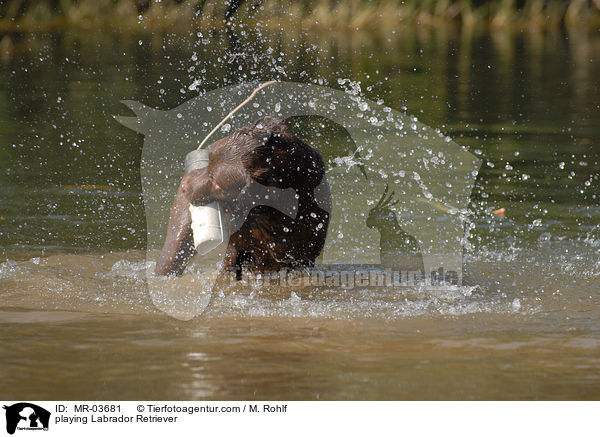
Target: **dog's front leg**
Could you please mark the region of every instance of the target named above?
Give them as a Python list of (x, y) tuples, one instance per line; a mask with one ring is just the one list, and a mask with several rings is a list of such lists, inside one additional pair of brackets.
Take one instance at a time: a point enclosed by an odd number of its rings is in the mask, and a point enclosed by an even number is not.
[(168, 275), (172, 274), (181, 275), (191, 258), (195, 253), (192, 229), (191, 226), (191, 215), (189, 210), (190, 204), (183, 192), (182, 185), (180, 185), (171, 210), (168, 225), (166, 239), (155, 268), (156, 275)]

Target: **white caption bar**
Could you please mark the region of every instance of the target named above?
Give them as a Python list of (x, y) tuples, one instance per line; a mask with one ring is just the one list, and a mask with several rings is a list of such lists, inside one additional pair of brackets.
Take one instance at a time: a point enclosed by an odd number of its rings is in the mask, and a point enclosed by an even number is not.
[(316, 402), (223, 402), (219, 401), (173, 402), (154, 401), (100, 402), (3, 401), (4, 410), (0, 414), (0, 435), (37, 436), (34, 432), (44, 430), (43, 436), (105, 436), (112, 433), (119, 435), (135, 432), (145, 436), (199, 432), (193, 435), (243, 435), (260, 431), (261, 436), (280, 435), (366, 435), (395, 434), (405, 435), (476, 436), (539, 435), (550, 436), (581, 435), (597, 431), (596, 419), (600, 404), (596, 402)]

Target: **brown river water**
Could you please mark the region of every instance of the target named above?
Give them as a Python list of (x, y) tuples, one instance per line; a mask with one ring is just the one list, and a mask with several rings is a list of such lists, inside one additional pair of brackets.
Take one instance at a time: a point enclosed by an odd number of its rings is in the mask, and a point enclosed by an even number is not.
[[(406, 31), (387, 41), (295, 40), (287, 34), (244, 41), (222, 35), (201, 36), (143, 35), (130, 39), (108, 34), (97, 40), (71, 33), (15, 36), (15, 52), (0, 65), (0, 388), (4, 399), (167, 400), (237, 400), (248, 399), (337, 400), (600, 400), (600, 40), (598, 35), (537, 34), (465, 35)], [(118, 101), (129, 98), (163, 110), (178, 106), (196, 94), (188, 86), (198, 79), (200, 92), (248, 78), (311, 81), (325, 76), (335, 88), (338, 77), (360, 82), (367, 97), (417, 116), (423, 122), (441, 129), (483, 161), (472, 195), (471, 232), (464, 256), (463, 285), (413, 286), (263, 285), (248, 280), (216, 290), (207, 312), (186, 322), (159, 311), (148, 293), (147, 276), (151, 276), (153, 252), (146, 252), (146, 226), (139, 170), (143, 138), (115, 122), (111, 116), (128, 112)], [(204, 284), (206, 271), (193, 267), (169, 286)], [(506, 218), (492, 216), (491, 212), (506, 207)]]

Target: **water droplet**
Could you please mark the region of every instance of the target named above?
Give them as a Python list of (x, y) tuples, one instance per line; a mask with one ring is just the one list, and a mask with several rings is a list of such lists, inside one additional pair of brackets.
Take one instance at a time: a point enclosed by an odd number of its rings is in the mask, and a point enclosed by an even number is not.
[(512, 310), (515, 311), (519, 311), (521, 307), (521, 303), (519, 299), (517, 298), (515, 298), (512, 302)]

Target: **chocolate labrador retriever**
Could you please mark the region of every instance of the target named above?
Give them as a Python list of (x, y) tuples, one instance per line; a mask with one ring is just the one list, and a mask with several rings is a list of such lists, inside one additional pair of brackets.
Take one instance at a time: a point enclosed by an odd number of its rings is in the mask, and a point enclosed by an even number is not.
[[(192, 170), (183, 177), (171, 210), (166, 239), (155, 269), (157, 275), (181, 274), (194, 253), (189, 205), (202, 206), (217, 200), (226, 212), (236, 218), (241, 225), (231, 234), (223, 262), (223, 270), (235, 272), (237, 279), (241, 279), (243, 266), (250, 270), (263, 272), (312, 265), (323, 248), (329, 224), (331, 197), (325, 177), (325, 166), (319, 153), (289, 132), (287, 124), (281, 119), (265, 117), (208, 146), (210, 153), (208, 165), (201, 169)], [(263, 204), (257, 200), (253, 187), (271, 187), (281, 190), (293, 190), (295, 216), (291, 216), (277, 208)]]

